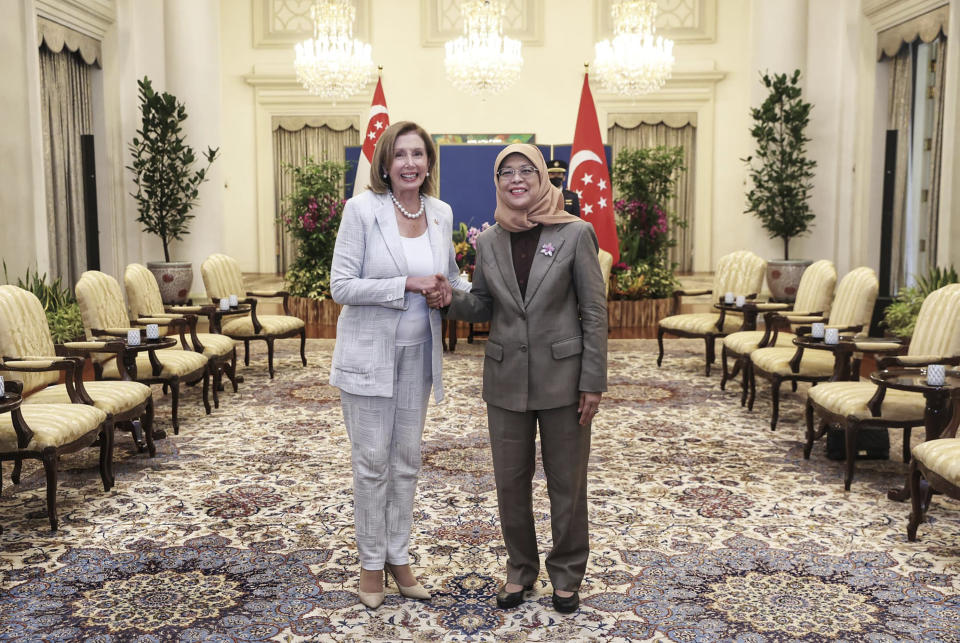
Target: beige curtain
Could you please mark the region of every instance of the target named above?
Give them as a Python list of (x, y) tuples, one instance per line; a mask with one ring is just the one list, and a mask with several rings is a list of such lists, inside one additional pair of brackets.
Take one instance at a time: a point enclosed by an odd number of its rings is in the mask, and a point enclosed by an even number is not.
[(683, 162), (687, 171), (680, 173), (676, 186), (676, 196), (666, 206), (688, 224), (686, 228), (671, 231), (678, 244), (671, 251), (671, 260), (678, 264), (678, 271), (691, 273), (693, 265), (694, 183), (696, 174), (695, 155), (696, 114), (640, 115), (612, 115), (607, 139), (612, 148), (612, 156), (614, 160), (622, 149), (638, 149), (662, 146), (683, 148), (684, 153)]
[(888, 109), (887, 130), (897, 130), (896, 175), (894, 179), (894, 185), (891, 250), (890, 263), (890, 293), (897, 293), (904, 282), (904, 250), (903, 246), (907, 188), (907, 181), (910, 146), (910, 127), (912, 118), (913, 66), (912, 48), (906, 45), (892, 61), (893, 67), (888, 86)]
[(938, 242), (938, 225), (940, 202), (941, 169), (944, 117), (944, 89), (946, 77), (946, 37), (940, 36), (932, 46), (932, 52), (933, 82), (931, 87), (933, 108), (931, 135), (930, 175), (929, 197), (922, 206), (929, 209), (929, 228), (926, 234), (930, 250), (928, 254), (930, 268), (936, 265)]
[(51, 273), (63, 279), (65, 284), (73, 284), (87, 268), (80, 138), (81, 134), (92, 134), (92, 119), (90, 69), (79, 54), (65, 49), (53, 53), (44, 43), (39, 50), (40, 64), (41, 100), (48, 237)]
[(352, 119), (334, 118), (325, 119), (314, 117), (282, 117), (274, 120), (273, 131), (274, 169), (275, 173), (276, 241), (277, 269), (279, 273), (285, 273), (295, 254), (295, 241), (278, 220), (287, 207), (287, 198), (293, 188), (291, 175), (285, 169), (286, 165), (303, 166), (309, 157), (318, 162), (324, 160), (345, 161), (345, 146), (360, 145), (360, 134)]

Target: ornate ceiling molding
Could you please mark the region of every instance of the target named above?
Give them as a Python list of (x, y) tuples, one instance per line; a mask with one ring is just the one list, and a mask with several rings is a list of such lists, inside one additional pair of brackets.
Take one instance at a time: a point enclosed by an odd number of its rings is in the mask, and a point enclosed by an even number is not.
[[(716, 39), (717, 0), (657, 0), (658, 10), (656, 25), (657, 34), (671, 39), (678, 43), (713, 43)], [(595, 4), (595, 41), (613, 38), (613, 26), (611, 22), (611, 0), (597, 0)]]
[[(462, 36), (463, 28), (460, 12), (461, 0), (420, 0), (421, 32), (421, 44), (425, 47), (442, 46), (447, 41)], [(504, 25), (504, 35), (520, 40), (524, 45), (537, 46), (543, 45), (544, 0), (503, 0), (505, 6)]]
[(862, 10), (876, 31), (881, 31), (892, 27), (942, 6), (949, 4), (949, 0), (863, 0)]
[(38, 17), (44, 18), (97, 40), (102, 40), (108, 28), (115, 22), (116, 16), (115, 0), (35, 0), (36, 13)]
[[(254, 48), (286, 48), (313, 35), (313, 25), (309, 13), (314, 0), (252, 0), (253, 44)], [(370, 0), (351, 0), (356, 10), (356, 21), (354, 27), (354, 37), (366, 42), (370, 42), (371, 20)]]

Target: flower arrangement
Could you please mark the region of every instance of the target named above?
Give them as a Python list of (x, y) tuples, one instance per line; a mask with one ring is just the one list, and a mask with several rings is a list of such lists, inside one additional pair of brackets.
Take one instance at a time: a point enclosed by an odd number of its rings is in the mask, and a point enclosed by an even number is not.
[(677, 264), (670, 261), (669, 250), (677, 244), (671, 236), (671, 228), (683, 228), (686, 223), (665, 209), (665, 205), (672, 197), (678, 174), (686, 169), (682, 165), (683, 148), (661, 147), (624, 150), (618, 154), (612, 169), (612, 178), (620, 197), (614, 203), (614, 208), (621, 261), (612, 268), (610, 298), (615, 299), (667, 298), (680, 286), (674, 275)]
[(489, 223), (484, 221), (479, 228), (472, 226), (468, 228), (465, 223), (461, 222), (458, 228), (452, 231), (452, 238), (457, 264), (461, 271), (465, 271), (472, 275), (476, 259), (476, 252), (477, 238), (481, 232), (490, 227)]
[(296, 241), (296, 255), (286, 274), (289, 292), (294, 296), (324, 299), (330, 297), (330, 270), (335, 242), (345, 202), (341, 195), (348, 164), (343, 162), (327, 161), (316, 162), (308, 158), (303, 166), (286, 165), (284, 169), (292, 175), (294, 187), (280, 220)]

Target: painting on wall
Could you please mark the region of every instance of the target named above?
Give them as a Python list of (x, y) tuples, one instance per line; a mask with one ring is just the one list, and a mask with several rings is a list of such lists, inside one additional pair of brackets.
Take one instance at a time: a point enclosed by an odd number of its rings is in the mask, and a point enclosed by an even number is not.
[(489, 144), (504, 145), (516, 143), (526, 143), (533, 144), (536, 140), (535, 134), (435, 134), (432, 136), (435, 144), (440, 145)]

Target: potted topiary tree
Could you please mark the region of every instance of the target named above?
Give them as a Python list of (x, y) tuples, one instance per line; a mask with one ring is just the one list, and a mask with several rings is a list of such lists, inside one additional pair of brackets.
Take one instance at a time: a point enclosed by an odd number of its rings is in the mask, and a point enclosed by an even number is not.
[(159, 236), (163, 244), (164, 261), (146, 263), (157, 279), (164, 303), (182, 303), (186, 301), (193, 276), (191, 261), (170, 262), (170, 245), (173, 240), (182, 240), (194, 215), (190, 212), (197, 202), (199, 187), (207, 178), (207, 172), (218, 155), (218, 149), (210, 148), (203, 155), (207, 166), (194, 169), (197, 158), (192, 147), (185, 143), (182, 125), (187, 116), (184, 104), (167, 92), (159, 93), (153, 90), (150, 79), (146, 77), (138, 81), (141, 117), (141, 126), (129, 146), (133, 161), (127, 168), (133, 173), (136, 192), (130, 194), (136, 199), (139, 213), (137, 219), (145, 232)]
[(768, 261), (767, 280), (773, 298), (780, 301), (793, 301), (802, 274), (811, 260), (790, 260), (789, 245), (791, 240), (808, 232), (815, 217), (808, 202), (813, 172), (816, 162), (806, 157), (805, 145), (809, 141), (804, 132), (809, 120), (812, 105), (801, 98), (800, 71), (796, 69), (791, 75), (766, 73), (760, 77), (769, 94), (760, 107), (751, 109), (753, 124), (751, 132), (757, 146), (754, 154), (745, 158), (753, 186), (747, 193), (748, 211), (758, 217), (771, 238), (782, 239), (784, 251), (783, 260)]

